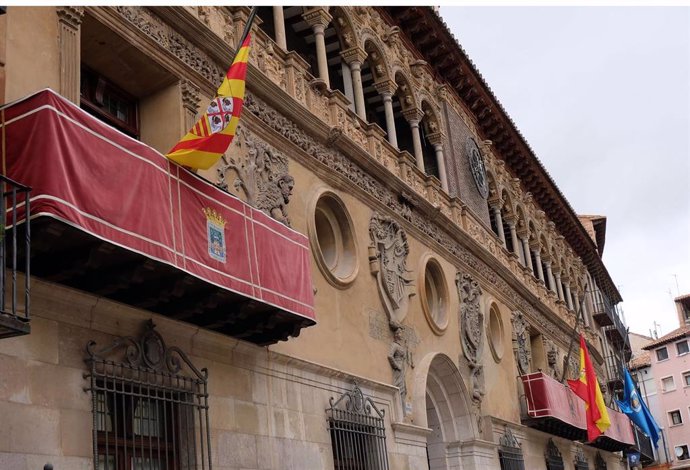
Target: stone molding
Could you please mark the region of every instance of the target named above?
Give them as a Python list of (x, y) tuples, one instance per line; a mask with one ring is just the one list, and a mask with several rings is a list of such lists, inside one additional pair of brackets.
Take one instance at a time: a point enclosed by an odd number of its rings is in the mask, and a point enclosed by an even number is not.
[(56, 10), (58, 18), (59, 29), (58, 33), (60, 72), (60, 93), (66, 98), (78, 105), (80, 100), (80, 72), (81, 62), (80, 29), (84, 14), (84, 7), (58, 7)]

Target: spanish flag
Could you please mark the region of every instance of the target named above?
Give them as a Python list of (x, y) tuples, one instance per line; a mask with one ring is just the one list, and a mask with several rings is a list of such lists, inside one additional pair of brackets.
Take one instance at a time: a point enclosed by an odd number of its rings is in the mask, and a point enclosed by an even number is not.
[(207, 169), (214, 165), (225, 152), (233, 140), (240, 117), (244, 99), (245, 89), (245, 81), (251, 36), (247, 34), (238, 51), (233, 62), (217, 92), (217, 97), (211, 102), (203, 116), (199, 120), (189, 131), (170, 151), (166, 156), (171, 160), (182, 165), (195, 169)]
[(568, 380), (569, 385), (575, 394), (585, 401), (588, 439), (589, 442), (593, 441), (600, 435), (607, 430), (611, 423), (588, 351), (585, 340), (581, 333), (580, 338), (580, 375), (578, 380)]

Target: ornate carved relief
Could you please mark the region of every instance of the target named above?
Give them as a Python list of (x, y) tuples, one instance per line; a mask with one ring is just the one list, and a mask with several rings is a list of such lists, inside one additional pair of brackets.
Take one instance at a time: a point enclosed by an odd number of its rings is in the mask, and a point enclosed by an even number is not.
[(518, 367), (518, 372), (521, 376), (530, 372), (530, 367), (531, 355), (528, 343), (529, 343), (529, 326), (521, 312), (517, 311), (512, 313), (513, 336), (513, 347)]
[(369, 228), (370, 239), (372, 243), (369, 248), (369, 258), (371, 271), (376, 277), (382, 301), (391, 321), (401, 323), (407, 312), (409, 304), (409, 297), (414, 295), (411, 273), (406, 266), (406, 260), (409, 253), (409, 248), (406, 234), (397, 222), (391, 218), (374, 212), (371, 218)]
[(460, 302), (460, 310), (459, 321), (461, 333), (461, 344), (465, 358), (469, 361), (470, 367), (474, 367), (480, 362), (483, 345), (484, 322), (479, 303), (482, 290), (478, 282), (473, 279), (470, 275), (466, 274), (457, 273), (456, 280), (456, 285)]
[(246, 202), (286, 225), (290, 227), (290, 220), (287, 212), (287, 208), (294, 185), (294, 179), (288, 172), (288, 161), (286, 157), (244, 129), (240, 129), (237, 134), (237, 140), (245, 155), (242, 162), (238, 163), (234, 158), (223, 154), (221, 166), (217, 170), (218, 175), (217, 184), (222, 188), (228, 190), (228, 185), (226, 179), (227, 172), (232, 169), (237, 176), (233, 184), (235, 189), (244, 191)]
[(404, 202), (400, 201), (398, 195), (362, 168), (337, 150), (325, 146), (299, 128), (294, 122), (277, 112), (252, 94), (248, 92), (245, 102), (246, 112), (251, 112), (270, 128), (292, 143), (319, 164), (323, 165), (384, 205), (393, 213), (400, 214), (405, 213), (405, 218), (416, 228), (435, 242), (463, 265), (473, 270), (497, 291), (502, 292), (508, 299), (512, 307), (522, 312), (529, 321), (536, 325), (547, 335), (558, 338), (561, 343), (568, 343), (569, 334), (553, 323), (538, 311), (491, 268), (449, 234), (427, 214), (408, 205), (403, 211)]
[(131, 6), (116, 6), (116, 11), (125, 19), (161, 46), (174, 54), (177, 58), (200, 74), (211, 83), (216, 84), (221, 82), (224, 73), (211, 58), (200, 49), (178, 33), (145, 7)]
[(560, 367), (560, 352), (558, 348), (554, 342), (544, 337), (544, 345), (546, 350), (547, 358), (547, 362), (549, 369), (549, 374), (553, 377), (560, 380), (561, 376)]
[(393, 385), (399, 388), (401, 399), (403, 406), (403, 411), (406, 415), (406, 401), (407, 393), (406, 378), (405, 378), (408, 364), (414, 369), (414, 362), (412, 357), (412, 353), (406, 338), (405, 332), (408, 328), (404, 327), (397, 322), (391, 321), (389, 325), (394, 337), (389, 350), (388, 358), (393, 374)]

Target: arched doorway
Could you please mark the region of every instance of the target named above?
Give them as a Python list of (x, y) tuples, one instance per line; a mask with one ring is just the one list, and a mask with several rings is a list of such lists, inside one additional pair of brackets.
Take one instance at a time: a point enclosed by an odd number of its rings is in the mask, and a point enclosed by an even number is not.
[(466, 441), (475, 439), (477, 435), (476, 424), (470, 415), (470, 402), (465, 385), (459, 371), (450, 358), (444, 354), (438, 353), (430, 353), (421, 360), (416, 369), (415, 386), (415, 422), (432, 430), (427, 437), (427, 457), (430, 470), (446, 470), (460, 467), (459, 455), (449, 455), (448, 444)]

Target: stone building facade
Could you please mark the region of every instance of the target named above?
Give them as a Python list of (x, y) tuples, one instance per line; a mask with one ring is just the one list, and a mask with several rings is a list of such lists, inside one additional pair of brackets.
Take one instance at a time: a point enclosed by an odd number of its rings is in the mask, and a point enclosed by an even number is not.
[[(74, 288), (70, 257), (56, 257), (66, 268), (31, 278), (31, 334), (0, 340), (0, 468), (35, 469), (50, 461), (55, 469), (136, 468), (291, 469), (425, 469), (548, 468), (560, 459), (567, 468), (625, 468), (617, 445), (578, 442), (559, 422), (530, 416), (521, 377), (541, 371), (545, 379), (561, 382), (577, 369), (572, 341), (576, 321), (586, 338), (605, 390), (613, 390), (617, 383), (616, 365), (625, 359), (625, 331), (614, 308), (621, 298), (602, 261), (601, 217), (587, 231), (433, 7), (261, 7), (254, 27), (244, 111), (235, 143), (216, 166), (198, 174), (309, 238), (316, 325), (294, 330), (289, 340), (263, 346), (198, 324), (199, 318), (175, 318), (113, 296), (119, 281), (131, 290), (152, 265), (120, 265), (114, 288), (96, 275)], [(9, 7), (0, 20), (4, 103), (48, 87), (115, 129), (164, 153), (189, 129), (219, 85), (250, 12), (245, 7)], [(185, 446), (187, 465), (172, 466), (152, 443), (152, 426), (175, 419), (186, 396), (199, 397), (197, 437), (175, 436), (170, 445)], [(174, 391), (175, 405), (160, 405), (123, 371), (123, 367), (165, 377), (181, 368), (208, 389), (204, 392)], [(118, 444), (107, 439), (118, 430), (127, 437), (145, 434), (150, 443)], [(355, 413), (357, 429), (338, 430), (340, 412)], [(269, 327), (251, 324), (251, 308), (222, 313), (243, 316), (251, 330)], [(190, 299), (163, 283), (155, 295)], [(107, 247), (90, 253), (84, 269), (109, 254)], [(133, 425), (115, 416), (114, 409), (133, 414)], [(34, 241), (51, 235), (33, 230)], [(211, 309), (214, 298), (196, 301)], [(138, 396), (136, 405), (124, 403), (129, 395)], [(182, 358), (162, 365), (162, 356)], [(191, 443), (199, 439), (190, 463)]]

